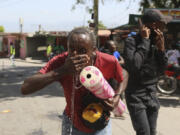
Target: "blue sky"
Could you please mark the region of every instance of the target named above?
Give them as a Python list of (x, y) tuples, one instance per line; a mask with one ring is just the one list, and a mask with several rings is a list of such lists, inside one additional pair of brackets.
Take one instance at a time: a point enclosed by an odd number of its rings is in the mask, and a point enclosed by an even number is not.
[[(64, 30), (69, 31), (76, 27), (80, 26), (87, 25), (87, 21), (92, 17), (86, 12), (85, 8), (88, 4), (92, 6), (91, 0), (85, 5), (80, 5), (76, 6), (76, 9), (72, 11), (72, 6), (75, 2), (75, 0), (0, 0), (0, 21), (0, 25), (4, 26), (6, 32), (19, 32), (19, 18), (22, 17), (24, 22), (23, 32), (33, 32), (38, 30), (38, 25), (41, 24), (42, 28), (48, 31), (62, 31)], [(99, 9), (99, 19), (109, 28), (115, 27), (127, 23), (129, 14), (141, 14), (138, 12), (140, 0), (124, 0), (121, 2), (116, 2), (116, 0), (104, 0), (104, 5), (100, 4)]]

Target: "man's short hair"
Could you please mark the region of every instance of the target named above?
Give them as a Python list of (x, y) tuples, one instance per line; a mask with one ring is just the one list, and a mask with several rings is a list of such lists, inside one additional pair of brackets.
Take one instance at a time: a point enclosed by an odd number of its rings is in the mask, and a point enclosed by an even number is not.
[(94, 49), (95, 47), (96, 49), (96, 39), (95, 35), (89, 28), (83, 27), (79, 27), (74, 29), (69, 33), (68, 37), (68, 41), (69, 41), (73, 34), (84, 34), (88, 35), (92, 43)]

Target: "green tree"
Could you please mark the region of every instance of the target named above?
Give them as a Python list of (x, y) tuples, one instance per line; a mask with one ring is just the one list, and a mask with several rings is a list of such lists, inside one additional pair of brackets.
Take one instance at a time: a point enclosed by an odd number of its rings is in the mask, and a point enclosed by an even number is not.
[(100, 21), (98, 23), (98, 29), (107, 29), (107, 27), (102, 23), (104, 22)]
[(4, 32), (5, 31), (3, 26), (0, 26), (0, 32)]
[[(98, 29), (104, 30), (108, 28), (104, 25), (102, 21), (99, 21), (98, 24)], [(93, 23), (91, 20), (88, 20), (88, 24)]]
[[(81, 4), (85, 4), (89, 1), (93, 1), (92, 2), (95, 0), (75, 0), (75, 4), (73, 6), (74, 9), (76, 5)], [(105, 1), (108, 1), (106, 0), (100, 0), (103, 5)], [(122, 1), (124, 0), (115, 0), (118, 2)]]
[(143, 11), (144, 8), (180, 8), (180, 0), (142, 0), (140, 3), (140, 9), (138, 10)]

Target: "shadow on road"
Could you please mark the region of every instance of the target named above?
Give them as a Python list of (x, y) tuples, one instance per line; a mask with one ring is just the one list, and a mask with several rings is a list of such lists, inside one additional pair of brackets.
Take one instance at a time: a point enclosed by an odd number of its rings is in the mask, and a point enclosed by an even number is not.
[(168, 107), (180, 107), (180, 94), (173, 94), (175, 95), (163, 96), (159, 96), (159, 99), (161, 106)]
[(41, 129), (36, 129), (38, 130), (35, 130), (31, 133), (27, 134), (30, 135), (46, 135), (48, 133), (46, 132), (45, 132)]
[(168, 107), (180, 107), (180, 99), (159, 99), (161, 106)]
[[(29, 97), (42, 96), (47, 98), (50, 97), (56, 96), (64, 97), (63, 91), (61, 85), (57, 82), (54, 83), (37, 92), (34, 93), (27, 96), (22, 95), (20, 89), (24, 79), (38, 72), (41, 68), (41, 66), (30, 66), (32, 67), (20, 66), (22, 67), (18, 67), (8, 68), (0, 71), (0, 101), (13, 100), (17, 98), (18, 97)], [(178, 94), (169, 96), (164, 96), (160, 95), (159, 98), (159, 100), (161, 104), (161, 106), (170, 107), (180, 107), (180, 95)]]
[(45, 116), (52, 120), (58, 121), (62, 120), (63, 115), (58, 112), (47, 112), (49, 113)]
[(22, 95), (20, 89), (23, 82), (25, 78), (26, 78), (38, 72), (41, 68), (41, 66), (32, 67), (34, 66), (30, 67), (20, 67), (8, 68), (0, 71), (0, 101), (5, 100), (13, 100), (18, 97), (30, 97), (39, 96), (43, 96), (49, 98), (47, 97), (58, 96), (64, 96), (62, 88), (58, 82), (53, 83), (39, 91), (33, 94), (31, 94), (27, 96)]

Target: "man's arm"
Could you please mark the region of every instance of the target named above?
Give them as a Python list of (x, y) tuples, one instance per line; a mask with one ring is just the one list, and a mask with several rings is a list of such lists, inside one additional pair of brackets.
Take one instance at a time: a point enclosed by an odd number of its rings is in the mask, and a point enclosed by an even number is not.
[(128, 81), (129, 75), (127, 71), (123, 69), (123, 81), (122, 82), (117, 84), (118, 86), (117, 87), (115, 96), (112, 98), (104, 100), (104, 105), (107, 109), (111, 111), (117, 106), (119, 102), (120, 96), (125, 90), (128, 83)]
[(148, 39), (142, 38), (141, 42), (137, 45), (136, 46), (136, 42), (134, 38), (131, 37), (127, 39), (126, 38), (124, 52), (124, 56), (126, 67), (127, 69), (128, 67), (128, 71), (136, 71), (140, 69), (143, 63), (147, 56), (150, 49), (150, 40)]
[(129, 75), (127, 71), (124, 69), (123, 70), (123, 80), (120, 84), (119, 82), (118, 85), (116, 92), (116, 95), (118, 95), (122, 94), (125, 90), (127, 86), (128, 82)]
[(155, 56), (157, 61), (158, 67), (158, 73), (163, 74), (168, 64), (168, 59), (165, 53), (165, 51), (157, 50)]
[[(71, 74), (71, 75), (76, 72), (80, 72), (81, 69), (87, 65), (87, 61), (89, 61), (89, 57), (86, 55), (76, 55), (78, 56), (68, 57), (67, 57), (66, 61), (65, 59), (65, 63), (61, 66), (51, 70), (44, 74), (38, 73), (26, 79), (23, 84), (21, 88), (21, 90), (22, 94), (27, 95), (25, 94), (30, 94), (39, 90), (43, 88), (53, 82), (58, 80), (64, 76), (64, 75), (68, 75)], [(56, 60), (55, 63), (57, 62)]]
[(21, 93), (25, 95), (30, 94), (39, 90), (43, 88), (53, 82), (56, 81), (64, 75), (64, 70), (63, 68), (65, 67), (60, 67), (60, 68), (53, 71), (51, 71), (45, 74), (39, 73), (36, 74), (26, 79), (25, 80), (23, 84), (22, 85), (21, 89)]
[(127, 66), (126, 68), (127, 68), (129, 72), (131, 71), (135, 71), (140, 69), (143, 63), (147, 56), (150, 49), (150, 41), (149, 36), (150, 38), (150, 33), (151, 33), (149, 28), (142, 24), (142, 22), (140, 18), (139, 21), (139, 36), (142, 38), (139, 38), (138, 44), (137, 44), (135, 39), (132, 37), (127, 38), (126, 43), (125, 41), (125, 45), (124, 54), (125, 62)]
[(125, 63), (124, 60), (124, 59), (121, 55), (119, 59), (121, 60), (119, 60), (119, 64), (122, 65)]
[(158, 29), (156, 29), (154, 30), (156, 34), (156, 38), (154, 39), (156, 39), (155, 44), (157, 48), (156, 54), (155, 55), (157, 56), (155, 56), (157, 60), (159, 73), (162, 74), (164, 71), (167, 65), (168, 61), (168, 59), (165, 52), (164, 37), (163, 32), (162, 32)]
[(112, 98), (111, 98), (104, 100), (104, 105), (107, 109), (112, 111), (118, 104), (119, 103), (120, 95), (121, 93), (125, 91), (128, 81), (128, 78), (129, 76), (127, 71), (123, 69), (122, 68), (117, 61), (116, 66), (118, 67), (116, 67), (117, 69), (115, 73), (115, 79), (118, 80), (118, 84), (117, 82), (115, 87), (113, 87), (115, 91), (115, 96)]

